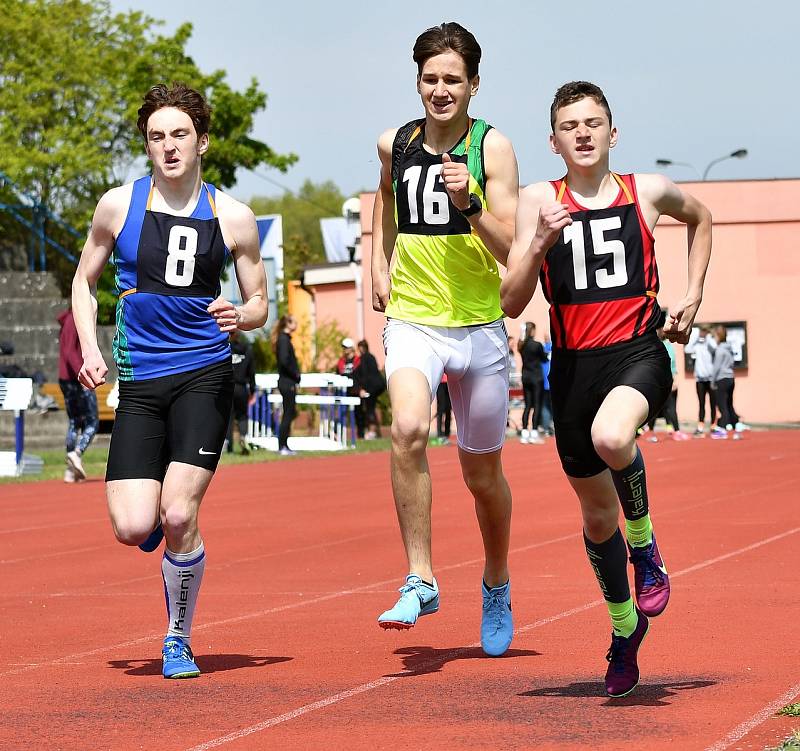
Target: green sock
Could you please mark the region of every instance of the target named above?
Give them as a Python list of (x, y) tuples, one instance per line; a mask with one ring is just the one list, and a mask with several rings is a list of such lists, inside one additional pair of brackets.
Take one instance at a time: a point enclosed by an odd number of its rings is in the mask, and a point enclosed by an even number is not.
[(653, 528), (649, 513), (635, 520), (626, 519), (625, 533), (628, 543), (633, 547), (644, 547), (651, 544), (653, 536)]
[(628, 638), (635, 631), (638, 621), (638, 617), (635, 610), (632, 598), (629, 598), (625, 603), (617, 603), (605, 601), (611, 617), (613, 630), (616, 635)]

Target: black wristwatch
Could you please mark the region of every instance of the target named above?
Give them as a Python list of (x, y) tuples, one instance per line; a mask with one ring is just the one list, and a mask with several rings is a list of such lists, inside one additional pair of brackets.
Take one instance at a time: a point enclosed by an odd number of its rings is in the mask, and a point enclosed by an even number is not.
[(467, 208), (463, 210), (459, 209), (460, 213), (465, 217), (469, 217), (475, 215), (483, 210), (483, 206), (478, 196), (474, 193), (470, 193), (469, 204)]

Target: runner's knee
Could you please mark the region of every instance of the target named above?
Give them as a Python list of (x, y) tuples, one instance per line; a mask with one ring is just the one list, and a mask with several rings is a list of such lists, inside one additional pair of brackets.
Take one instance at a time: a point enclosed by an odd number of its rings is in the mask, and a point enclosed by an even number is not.
[(125, 519), (115, 518), (112, 515), (112, 527), (116, 538), (120, 543), (131, 546), (135, 546), (144, 542), (152, 531), (154, 524), (144, 519), (123, 518)]
[(617, 424), (612, 425), (594, 425), (591, 432), (593, 445), (598, 455), (610, 466), (617, 468), (619, 464), (629, 458), (633, 437), (627, 427)]
[(416, 452), (423, 451), (427, 443), (430, 427), (429, 420), (422, 420), (417, 416), (412, 414), (394, 413), (391, 430), (393, 447), (400, 452)]
[(185, 502), (183, 503), (172, 503), (164, 512), (163, 524), (165, 533), (168, 539), (179, 539), (194, 531), (196, 524), (196, 514), (192, 504)]

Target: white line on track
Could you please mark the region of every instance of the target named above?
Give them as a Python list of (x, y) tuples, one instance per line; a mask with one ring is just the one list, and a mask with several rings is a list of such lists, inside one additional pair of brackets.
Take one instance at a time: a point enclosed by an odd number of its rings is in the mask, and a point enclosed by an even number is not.
[(47, 558), (59, 557), (67, 555), (79, 554), (117, 547), (114, 543), (109, 543), (104, 545), (80, 548), (76, 549), (64, 550), (51, 553), (41, 554), (21, 558), (0, 560), (0, 565), (14, 564), (36, 560), (41, 560)]
[[(241, 564), (276, 556), (281, 556), (323, 548), (328, 548), (371, 537), (378, 533), (367, 533), (354, 536), (301, 547), (281, 550), (273, 550), (259, 555), (240, 558), (207, 565), (207, 570), (219, 571)], [(49, 597), (91, 596), (100, 593), (89, 591), (111, 587), (118, 587), (150, 580), (156, 580), (161, 578), (160, 574), (148, 574), (143, 576), (116, 581), (111, 581), (100, 584), (96, 583), (82, 587), (52, 593)], [(112, 542), (112, 547), (116, 546)]]
[[(205, 751), (262, 731), (355, 696), (382, 687), (404, 676), (386, 676), (380, 679), (358, 686), (306, 705), (248, 727), (208, 741), (193, 747), (187, 751)], [(726, 745), (716, 745), (705, 751), (722, 751), (741, 737), (800, 692), (800, 683), (798, 685), (771, 704), (750, 720), (737, 728), (723, 741)], [(671, 577), (676, 578), (696, 571), (800, 532), (800, 526), (782, 533), (675, 572)], [(517, 634), (534, 629), (588, 610), (603, 603), (604, 599), (599, 599), (515, 629)], [(466, 650), (478, 647), (480, 642), (466, 647), (458, 648), (416, 667), (413, 672), (418, 673), (427, 666), (441, 662)], [(741, 735), (733, 737), (739, 731)]]
[(87, 524), (107, 521), (108, 516), (77, 520), (69, 522), (61, 522), (54, 524), (35, 526), (22, 528), (4, 529), (0, 529), (0, 534), (14, 534), (24, 532), (39, 531), (55, 529), (60, 529), (64, 527), (69, 527)]
[[(370, 591), (382, 586), (397, 582), (397, 576), (393, 578), (351, 589), (338, 591), (313, 598), (253, 612), (225, 619), (205, 623), (192, 627), (194, 632), (259, 618), (284, 611), (315, 604), (344, 596)], [(39, 663), (32, 663), (17, 669), (0, 672), (0, 677), (19, 674), (40, 668), (64, 664), (87, 657), (164, 638), (162, 634), (151, 634), (122, 643), (104, 646), (96, 649), (49, 660)], [(509, 553), (518, 553), (576, 538), (575, 533), (535, 543), (515, 549)], [(451, 570), (483, 562), (483, 557), (441, 567), (438, 570)]]
[(705, 751), (723, 751), (740, 740), (768, 719), (784, 706), (791, 703), (800, 693), (800, 683), (793, 686), (781, 696), (763, 708), (755, 715), (732, 730), (727, 736), (708, 747)]

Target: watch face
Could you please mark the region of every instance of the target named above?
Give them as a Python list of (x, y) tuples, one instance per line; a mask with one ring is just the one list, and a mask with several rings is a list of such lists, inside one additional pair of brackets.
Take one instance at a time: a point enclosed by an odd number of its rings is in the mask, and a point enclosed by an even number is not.
[(468, 208), (462, 211), (461, 213), (466, 216), (471, 216), (477, 213), (482, 210), (482, 205), (478, 196), (473, 193), (470, 196), (470, 202)]

